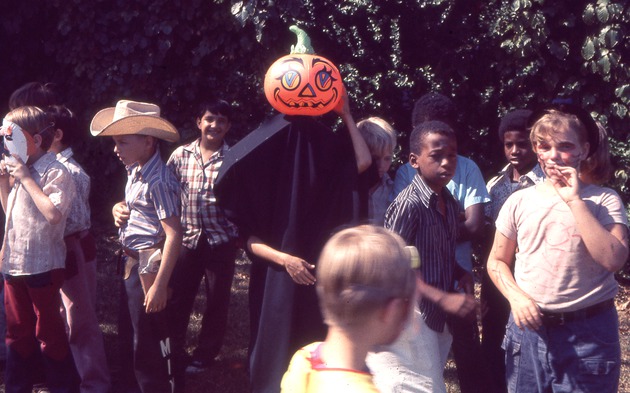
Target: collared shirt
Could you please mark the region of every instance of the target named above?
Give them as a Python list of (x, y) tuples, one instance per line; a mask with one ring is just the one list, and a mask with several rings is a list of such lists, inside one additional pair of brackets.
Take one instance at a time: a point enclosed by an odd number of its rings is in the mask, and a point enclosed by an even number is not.
[[(449, 292), (453, 290), (453, 285), (456, 265), (455, 256), (455, 247), (457, 236), (458, 204), (445, 187), (442, 192), (445, 205), (445, 215), (441, 214), (438, 209), (439, 196), (428, 187), (418, 173), (413, 179), (412, 183), (399, 194), (387, 210), (385, 218), (385, 227), (399, 234), (407, 244), (416, 246), (419, 251), (421, 264), (420, 270), (424, 281), (428, 284), (441, 290)], [(429, 327), (436, 331), (442, 332), (446, 321), (446, 313), (437, 306), (426, 299), (421, 299), (420, 308), (423, 317)]]
[(545, 175), (539, 164), (536, 164), (532, 170), (525, 175), (521, 175), (518, 182), (512, 182), (513, 167), (510, 163), (503, 168), (501, 172), (487, 183), (487, 189), (491, 197), (491, 202), (485, 206), (485, 215), (494, 221), (497, 217), (501, 208), (509, 196), (516, 191), (522, 189), (527, 188), (535, 184), (545, 181)]
[(180, 147), (173, 152), (168, 161), (167, 165), (174, 173), (181, 186), (182, 224), (184, 230), (183, 245), (190, 249), (196, 249), (202, 233), (206, 235), (208, 242), (211, 246), (218, 246), (237, 237), (237, 227), (227, 219), (222, 211), (217, 205), (213, 190), (215, 181), (224, 158), (225, 153), (229, 147), (224, 143), (220, 149), (213, 154), (207, 162), (203, 162), (200, 147), (200, 140), (199, 139), (187, 145)]
[[(491, 199), (486, 189), (485, 181), (481, 172), (476, 163), (468, 158), (458, 155), (457, 158), (457, 166), (453, 177), (446, 187), (454, 198), (459, 202), (460, 211), (465, 212), (468, 207), (478, 204), (490, 202)], [(456, 260), (461, 267), (468, 272), (472, 272), (472, 241), (463, 241), (457, 243), (456, 252)], [(396, 174), (394, 185), (394, 193), (398, 193), (411, 182), (417, 171), (408, 163), (399, 168)]]
[(75, 187), (71, 176), (67, 169), (56, 160), (54, 153), (46, 153), (28, 168), (33, 179), (63, 216), (59, 224), (51, 225), (39, 210), (32, 198), (20, 182), (16, 181), (9, 194), (6, 212), (5, 237), (3, 243), (3, 273), (13, 275), (28, 275), (41, 273), (65, 267), (65, 245), (63, 239), (67, 216), (73, 199), (75, 195)]
[(90, 228), (91, 224), (90, 217), (90, 207), (89, 203), (90, 185), (90, 177), (76, 161), (73, 157), (73, 153), (72, 149), (68, 147), (56, 155), (56, 159), (65, 166), (70, 173), (74, 182), (76, 191), (76, 195), (73, 201), (66, 223), (65, 236), (79, 232)]
[(152, 247), (165, 239), (165, 234), (160, 221), (173, 216), (179, 216), (180, 204), (180, 187), (174, 175), (167, 167), (156, 150), (155, 154), (140, 168), (136, 164), (128, 168), (128, 179), (125, 190), (125, 198), (130, 214), (127, 224), (120, 229), (120, 240), (123, 246), (136, 250), (146, 249)]

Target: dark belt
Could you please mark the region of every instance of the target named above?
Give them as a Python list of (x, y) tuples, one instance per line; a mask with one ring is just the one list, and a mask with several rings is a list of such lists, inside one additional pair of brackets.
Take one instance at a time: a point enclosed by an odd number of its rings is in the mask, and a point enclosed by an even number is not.
[(562, 325), (574, 321), (584, 320), (594, 316), (604, 311), (614, 308), (614, 299), (610, 299), (579, 310), (566, 312), (552, 312), (542, 311), (542, 317), (543, 325), (548, 326), (555, 326)]

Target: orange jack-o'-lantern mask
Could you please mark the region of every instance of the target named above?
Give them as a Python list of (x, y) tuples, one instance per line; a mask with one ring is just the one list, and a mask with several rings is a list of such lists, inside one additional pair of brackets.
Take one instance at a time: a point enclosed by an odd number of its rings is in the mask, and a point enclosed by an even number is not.
[(342, 97), (343, 91), (343, 83), (338, 69), (331, 61), (321, 56), (314, 55), (309, 40), (304, 31), (292, 25), (289, 29), (298, 35), (298, 43), (292, 47), (292, 54), (282, 57), (272, 64), (265, 77), (264, 86), (265, 95), (270, 104), (279, 112), (290, 115), (320, 116), (330, 111), (337, 106)]

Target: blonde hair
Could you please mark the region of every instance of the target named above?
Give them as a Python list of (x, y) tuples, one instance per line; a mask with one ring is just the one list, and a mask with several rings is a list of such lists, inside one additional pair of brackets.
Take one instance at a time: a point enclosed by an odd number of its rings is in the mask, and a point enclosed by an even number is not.
[(597, 121), (599, 138), (599, 142), (597, 150), (594, 153), (581, 163), (579, 175), (582, 181), (598, 185), (602, 185), (610, 180), (612, 169), (612, 164), (610, 158), (610, 146), (606, 129)]
[(357, 126), (369, 149), (372, 154), (384, 152), (386, 149), (393, 151), (397, 144), (397, 133), (390, 124), (381, 118), (377, 117), (371, 117), (358, 122)]
[(557, 135), (566, 131), (571, 130), (576, 133), (580, 142), (585, 143), (589, 142), (588, 136), (588, 132), (584, 124), (575, 115), (555, 110), (550, 110), (538, 119), (532, 127), (530, 135), (530, 140), (535, 150), (538, 143), (543, 141), (547, 137), (555, 139)]
[(386, 305), (393, 298), (412, 298), (415, 288), (415, 275), (411, 267), (411, 254), (405, 247), (405, 243), (399, 236), (385, 228), (367, 225), (357, 227), (346, 229), (334, 235), (326, 244), (320, 256), (317, 271), (317, 291), (323, 316), (327, 324), (342, 327), (350, 327), (359, 325), (372, 316), (373, 312)]

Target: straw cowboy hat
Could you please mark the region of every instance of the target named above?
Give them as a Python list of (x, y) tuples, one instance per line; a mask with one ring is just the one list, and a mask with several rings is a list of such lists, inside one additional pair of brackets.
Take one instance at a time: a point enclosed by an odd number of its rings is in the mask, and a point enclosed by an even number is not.
[(177, 142), (180, 137), (176, 128), (169, 122), (160, 116), (160, 110), (159, 106), (149, 103), (138, 102), (127, 100), (119, 100), (115, 107), (106, 108), (98, 112), (93, 118), (90, 126), (90, 130), (93, 136), (109, 136), (134, 134), (151, 136), (171, 142)]

